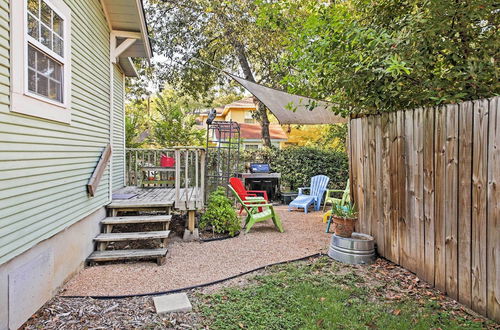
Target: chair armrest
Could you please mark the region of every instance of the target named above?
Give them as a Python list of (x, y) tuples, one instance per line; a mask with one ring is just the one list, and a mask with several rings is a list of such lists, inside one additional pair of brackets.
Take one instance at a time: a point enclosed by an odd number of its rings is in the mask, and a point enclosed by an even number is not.
[(267, 200), (268, 200), (267, 191), (260, 191), (254, 190), (250, 190), (246, 192), (257, 193), (263, 194), (263, 197)]
[(271, 207), (272, 209), (273, 205), (271, 204), (246, 204), (244, 205), (251, 208), (264, 207)]
[(312, 188), (310, 187), (301, 187), (299, 188), (298, 189), (298, 195), (302, 195), (303, 194), (303, 190), (309, 190)]
[(267, 200), (266, 200), (262, 198), (263, 199), (258, 199), (244, 200), (243, 203), (244, 204), (248, 206), (249, 205), (257, 203), (266, 203), (266, 204), (268, 203)]
[(338, 189), (328, 189), (326, 190), (326, 194), (325, 198), (329, 198), (334, 196), (331, 195), (334, 193), (344, 193), (344, 190)]

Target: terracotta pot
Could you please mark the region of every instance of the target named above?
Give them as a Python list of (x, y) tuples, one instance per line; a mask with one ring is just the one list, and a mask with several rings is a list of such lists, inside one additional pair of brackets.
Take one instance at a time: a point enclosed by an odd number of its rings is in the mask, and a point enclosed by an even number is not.
[(344, 218), (333, 216), (332, 215), (334, 233), (338, 236), (343, 237), (350, 238), (354, 230), (355, 223), (357, 219), (355, 218)]

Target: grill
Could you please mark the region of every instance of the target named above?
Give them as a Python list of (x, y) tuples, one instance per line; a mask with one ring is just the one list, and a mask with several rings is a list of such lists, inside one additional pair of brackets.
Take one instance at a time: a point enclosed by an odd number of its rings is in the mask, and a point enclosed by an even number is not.
[(279, 183), (279, 179), (281, 178), (281, 174), (272, 172), (269, 164), (265, 163), (251, 163), (249, 167), (250, 173), (239, 173), (238, 175), (242, 180), (245, 186), (249, 190), (265, 190), (267, 193), (270, 200), (274, 201), (278, 200), (280, 196)]

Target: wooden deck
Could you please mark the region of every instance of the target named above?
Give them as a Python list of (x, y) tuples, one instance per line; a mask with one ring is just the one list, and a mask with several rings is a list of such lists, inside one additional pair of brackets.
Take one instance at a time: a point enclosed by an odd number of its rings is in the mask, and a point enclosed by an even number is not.
[(167, 208), (172, 207), (178, 210), (198, 210), (203, 208), (203, 203), (199, 203), (200, 199), (201, 190), (198, 188), (179, 189), (178, 199), (176, 199), (176, 193), (175, 188), (141, 188), (133, 186), (128, 186), (115, 191), (113, 195), (132, 194), (137, 195), (129, 199), (113, 199), (112, 203), (107, 206), (111, 209), (116, 208), (128, 208), (134, 209), (143, 208), (160, 208), (164, 207)]

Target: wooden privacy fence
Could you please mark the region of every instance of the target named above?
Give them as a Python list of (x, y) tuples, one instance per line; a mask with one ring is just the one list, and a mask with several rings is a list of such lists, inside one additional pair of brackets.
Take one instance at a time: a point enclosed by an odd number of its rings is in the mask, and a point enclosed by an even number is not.
[(499, 96), (491, 99), (466, 102), (456, 105), (394, 112), (350, 120), (350, 173), (353, 197), (359, 210), (358, 231), (373, 235), (376, 240), (379, 254), (417, 274), (421, 278), (472, 309), (500, 322), (500, 123)]

